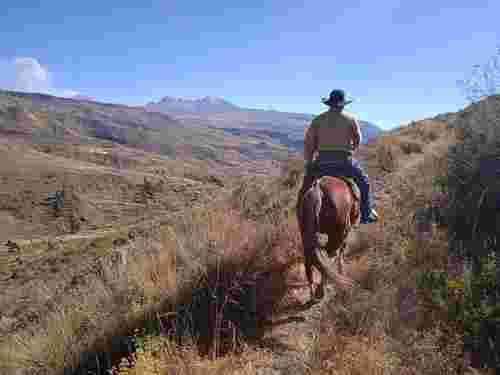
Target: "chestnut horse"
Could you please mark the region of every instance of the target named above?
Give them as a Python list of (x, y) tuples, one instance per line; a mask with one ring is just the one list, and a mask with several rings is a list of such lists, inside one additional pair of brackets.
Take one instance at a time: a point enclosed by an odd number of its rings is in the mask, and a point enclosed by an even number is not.
[[(324, 290), (326, 279), (333, 281), (342, 286), (352, 286), (352, 282), (338, 275), (343, 275), (343, 254), (346, 244), (347, 237), (353, 225), (360, 224), (360, 193), (356, 185), (351, 184), (345, 179), (341, 177), (323, 176), (313, 182), (311, 187), (305, 191), (297, 206), (297, 217), (302, 239), (304, 253), (306, 274), (310, 288), (312, 301), (322, 299), (324, 295)], [(325, 258), (319, 252), (320, 248), (319, 237), (320, 232), (328, 235), (328, 240), (325, 249), (330, 258), (336, 256), (336, 261), (338, 273), (332, 272), (324, 262)], [(321, 282), (315, 294), (313, 287), (313, 266), (321, 273)]]

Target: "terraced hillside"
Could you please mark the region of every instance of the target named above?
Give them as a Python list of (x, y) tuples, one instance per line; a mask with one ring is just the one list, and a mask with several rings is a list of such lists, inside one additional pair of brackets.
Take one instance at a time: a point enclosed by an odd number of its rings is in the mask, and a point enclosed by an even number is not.
[[(143, 108), (68, 99), (39, 94), (28, 94), (0, 90), (0, 136), (10, 142), (25, 143), (41, 145), (49, 144), (104, 145), (111, 143), (122, 145), (144, 151), (158, 153), (166, 158), (182, 160), (191, 159), (207, 162), (211, 173), (224, 173), (231, 169), (241, 174), (245, 172), (251, 173), (268, 172), (270, 167), (269, 160), (284, 160), (288, 155), (287, 148), (274, 142), (271, 138), (262, 140), (251, 136), (227, 134), (223, 131), (195, 121), (179, 121), (166, 114), (147, 111)], [(116, 157), (111, 162), (119, 162)]]
[[(27, 144), (5, 144), (0, 145), (0, 277), (5, 280), (16, 274), (25, 265), (40, 258), (49, 246), (48, 240), (64, 241), (79, 238), (92, 238), (98, 236), (103, 230), (126, 229), (138, 223), (153, 219), (159, 221), (181, 214), (186, 209), (205, 204), (223, 195), (225, 191), (221, 180), (198, 173), (198, 168), (190, 169), (187, 162), (181, 170), (172, 167), (172, 163), (151, 154), (133, 155), (134, 149), (129, 151), (129, 168), (107, 165), (99, 155), (105, 155), (106, 149), (95, 145), (75, 147), (71, 152), (79, 154), (79, 159), (70, 158), (63, 150), (69, 151), (70, 147), (60, 148), (56, 144), (51, 152), (42, 152)], [(56, 194), (60, 195), (59, 207), (56, 204)], [(123, 155), (127, 154), (127, 148), (121, 148)], [(14, 246), (7, 247), (8, 242)], [(192, 178), (184, 177), (190, 174)]]

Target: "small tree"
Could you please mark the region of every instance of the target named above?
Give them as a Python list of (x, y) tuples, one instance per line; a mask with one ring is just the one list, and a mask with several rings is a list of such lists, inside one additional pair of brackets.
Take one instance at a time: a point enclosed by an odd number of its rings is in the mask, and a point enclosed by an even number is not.
[[(476, 264), (479, 264), (479, 258), (496, 249), (498, 238), (498, 230), (496, 223), (498, 212), (498, 202), (500, 198), (500, 142), (497, 136), (500, 125), (500, 105), (497, 105), (498, 97), (489, 100), (494, 104), (489, 106), (485, 103), (474, 104), (463, 112), (458, 125), (463, 131), (463, 137), (461, 142), (451, 148), (449, 154), (449, 167), (447, 180), (449, 185), (450, 204), (449, 213), (449, 228), (452, 250), (472, 257)], [(484, 97), (500, 93), (500, 47), (495, 54), (485, 65), (475, 65), (469, 78), (458, 82), (468, 100), (473, 103)]]
[(500, 47), (498, 47), (496, 53), (484, 64), (478, 64), (474, 65), (471, 74), (465, 79), (458, 81), (458, 84), (467, 99), (471, 102), (477, 102), (481, 97), (493, 95), (500, 93)]
[[(484, 280), (487, 274), (483, 269), (485, 259), (494, 252), (496, 260), (496, 291), (489, 291), (490, 306), (488, 314), (481, 315), (480, 319), (481, 327), (486, 327), (490, 324), (497, 325), (496, 330), (500, 330), (499, 323), (494, 323), (500, 307), (500, 159), (500, 97), (495, 95), (500, 94), (500, 47), (495, 54), (485, 65), (475, 65), (469, 78), (458, 83), (472, 105), (462, 112), (458, 125), (462, 131), (462, 140), (451, 148), (449, 154), (449, 168), (447, 177), (450, 201), (448, 223), (449, 221), (450, 251), (464, 255), (473, 261), (474, 280)], [(494, 339), (494, 347), (491, 353), (500, 353), (500, 337)], [(477, 102), (484, 97), (489, 97), (487, 101)], [(487, 362), (495, 362), (496, 358), (492, 357)], [(475, 348), (484, 352), (484, 348)], [(480, 334), (483, 339), (486, 335)]]

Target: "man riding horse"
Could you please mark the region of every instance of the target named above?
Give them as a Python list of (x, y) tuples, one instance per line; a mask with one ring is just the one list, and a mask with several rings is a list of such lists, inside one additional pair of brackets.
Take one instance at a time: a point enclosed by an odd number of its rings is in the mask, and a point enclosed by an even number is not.
[[(360, 145), (362, 138), (360, 126), (358, 122), (354, 117), (343, 112), (344, 107), (353, 101), (346, 101), (344, 90), (333, 90), (328, 98), (321, 101), (331, 108), (327, 111), (314, 118), (306, 132), (304, 143), (304, 157), (306, 165), (303, 184), (298, 197), (298, 208), (304, 194), (312, 185), (315, 179), (322, 176), (340, 176), (353, 178), (361, 193), (361, 223), (366, 224), (378, 221), (378, 215), (374, 208), (368, 177), (363, 171), (358, 161), (353, 158), (353, 154)], [(313, 161), (316, 151), (319, 155)]]

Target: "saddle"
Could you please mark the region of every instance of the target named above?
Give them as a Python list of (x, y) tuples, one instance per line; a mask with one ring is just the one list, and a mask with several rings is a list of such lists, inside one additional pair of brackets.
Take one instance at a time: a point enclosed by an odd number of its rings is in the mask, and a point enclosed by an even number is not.
[(322, 177), (332, 177), (339, 178), (346, 182), (350, 189), (356, 200), (361, 200), (361, 194), (360, 190), (358, 186), (353, 178), (340, 175), (330, 174), (328, 175), (323, 175), (315, 178), (320, 184), (321, 185), (324, 180), (322, 180)]
[(357, 200), (361, 201), (361, 194), (360, 190), (355, 181), (352, 177), (348, 177), (336, 171), (336, 168), (338, 165), (343, 163), (343, 161), (331, 161), (329, 162), (313, 163), (310, 168), (310, 172), (312, 176), (314, 181), (324, 176), (327, 176), (339, 178), (346, 182), (350, 188), (354, 196)]

